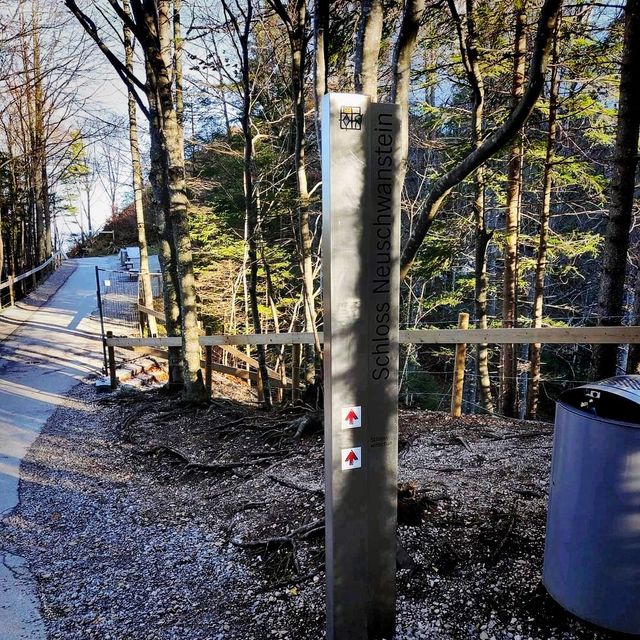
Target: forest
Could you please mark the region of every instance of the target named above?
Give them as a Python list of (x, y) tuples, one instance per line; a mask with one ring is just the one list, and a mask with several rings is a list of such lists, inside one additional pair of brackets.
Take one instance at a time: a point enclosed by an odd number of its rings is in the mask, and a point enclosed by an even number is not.
[[(136, 243), (141, 247), (142, 300), (152, 301), (146, 255), (157, 252), (162, 272), (167, 335), (183, 335), (183, 346), (169, 352), (170, 382), (192, 400), (204, 397), (198, 336), (203, 327), (215, 333), (310, 332), (317, 337), (302, 353), (304, 382), (311, 389), (321, 385), (321, 157), (319, 105), (326, 92), (355, 92), (400, 105), (403, 123), (401, 328), (456, 327), (459, 312), (468, 312), (475, 327), (548, 327), (640, 325), (640, 294), (636, 176), (640, 114), (640, 1), (543, 0), (363, 0), (359, 2), (313, 0), (95, 0), (10, 0), (0, 11), (0, 282), (41, 265), (55, 251), (70, 250), (79, 255)], [(530, 345), (477, 346), (468, 354), (465, 411), (548, 418), (554, 397), (569, 384), (640, 370), (639, 345)], [(453, 349), (406, 346), (401, 353), (401, 399), (420, 408), (437, 408), (451, 381)], [(268, 408), (272, 400), (267, 366), (278, 369), (290, 355), (257, 346), (261, 393)], [(101, 229), (92, 219), (93, 193), (99, 180), (109, 200), (110, 219)], [(97, 88), (110, 98), (105, 106), (95, 100)]]

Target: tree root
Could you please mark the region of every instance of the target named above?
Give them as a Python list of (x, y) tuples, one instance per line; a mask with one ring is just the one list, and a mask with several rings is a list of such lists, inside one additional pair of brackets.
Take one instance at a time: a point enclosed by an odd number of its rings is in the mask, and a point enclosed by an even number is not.
[(490, 564), (495, 564), (499, 558), (501, 553), (505, 547), (510, 537), (514, 527), (517, 515), (515, 508), (511, 514), (509, 520), (506, 530), (499, 543), (496, 547), (491, 554), (490, 559)]
[(247, 541), (243, 541), (234, 538), (229, 541), (234, 546), (245, 549), (253, 549), (265, 547), (276, 547), (289, 546), (293, 547), (294, 543), (293, 539), (289, 536), (278, 536), (269, 538)]
[(161, 453), (165, 453), (170, 455), (185, 463), (185, 470), (190, 471), (194, 470), (201, 471), (211, 471), (216, 472), (236, 468), (255, 466), (262, 463), (267, 459), (264, 453), (259, 459), (242, 461), (225, 461), (208, 463), (192, 461), (186, 453), (176, 448), (173, 448), (166, 445), (155, 445), (147, 449), (134, 452), (138, 455), (142, 455), (146, 456)]
[(231, 544), (236, 547), (250, 549), (265, 547), (271, 547), (288, 546), (295, 547), (295, 538), (307, 539), (320, 531), (324, 531), (325, 522), (323, 518), (319, 520), (303, 525), (292, 531), (287, 535), (277, 536), (269, 538), (249, 541), (242, 541), (236, 538), (231, 539)]
[(324, 490), (300, 485), (292, 481), (280, 478), (274, 474), (269, 474), (268, 477), (273, 481), (286, 487), (296, 490), (315, 494), (320, 496), (324, 496)]

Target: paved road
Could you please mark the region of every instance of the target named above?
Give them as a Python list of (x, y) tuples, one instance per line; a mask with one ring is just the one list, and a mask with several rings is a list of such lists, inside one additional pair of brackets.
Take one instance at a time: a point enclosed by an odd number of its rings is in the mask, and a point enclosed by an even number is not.
[[(117, 257), (75, 260), (76, 269), (53, 297), (40, 308), (26, 305), (0, 313), (0, 337), (7, 336), (0, 344), (0, 517), (11, 511), (18, 501), (19, 468), (22, 459), (43, 425), (57, 407), (67, 403), (66, 393), (89, 374), (98, 373), (102, 366), (102, 349), (99, 333), (99, 322), (89, 317), (97, 306), (95, 294), (95, 265), (107, 268), (118, 268)], [(4, 551), (0, 540), (0, 637), (4, 640), (39, 640), (45, 638), (44, 624), (40, 618), (33, 580), (23, 560)]]

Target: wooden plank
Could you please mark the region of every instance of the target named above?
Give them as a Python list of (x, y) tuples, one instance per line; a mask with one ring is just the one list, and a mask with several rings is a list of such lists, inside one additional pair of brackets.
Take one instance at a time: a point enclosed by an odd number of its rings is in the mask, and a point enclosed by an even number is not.
[[(258, 382), (258, 373), (256, 372), (220, 364), (214, 362), (212, 365), (212, 369), (221, 373), (244, 379), (249, 379), (255, 382)], [(276, 388), (289, 386), (285, 384), (279, 379), (270, 379), (270, 381)]]
[[(244, 362), (257, 369), (258, 369), (259, 365), (258, 361), (235, 347), (231, 345), (220, 345), (220, 348), (228, 352), (233, 357)], [(266, 368), (270, 379), (275, 379), (280, 380), (281, 376), (278, 372), (268, 367)]]
[(178, 347), (182, 345), (182, 337), (138, 337), (134, 338), (122, 337), (116, 337), (107, 339), (107, 346), (124, 347), (143, 347), (166, 348), (170, 346), (176, 346)]
[[(490, 329), (483, 330), (475, 329), (465, 330), (453, 329), (400, 331), (400, 342), (406, 344), (528, 344), (532, 343), (553, 344), (633, 344), (640, 343), (640, 326), (626, 326), (622, 327), (594, 327)], [(313, 333), (281, 333), (275, 334), (225, 335), (200, 336), (200, 345), (233, 345), (237, 346), (262, 344), (266, 345), (313, 344)], [(124, 347), (131, 346), (147, 346), (158, 347), (181, 346), (181, 337), (160, 337), (156, 338), (112, 338), (107, 340), (107, 345)], [(323, 334), (319, 333), (320, 341), (323, 342)]]
[(624, 344), (640, 343), (640, 327), (636, 326), (618, 327), (553, 327), (549, 328), (479, 329), (464, 330), (454, 329), (401, 331), (400, 341), (404, 343), (417, 344), (526, 344), (534, 343), (551, 344)]
[(154, 309), (138, 303), (138, 310), (150, 316), (151, 316), (164, 323), (165, 321), (165, 314)]
[[(217, 344), (236, 359), (245, 362), (258, 370), (259, 364), (257, 360), (239, 350), (232, 345), (224, 344)], [(142, 304), (138, 304), (138, 310), (152, 316), (164, 323), (166, 318), (165, 314)], [(281, 375), (272, 369), (267, 367), (267, 372), (270, 380), (274, 380), (281, 381)], [(202, 345), (207, 349), (214, 345), (214, 343), (203, 342)], [(288, 382), (285, 378), (285, 383), (289, 383)]]
[[(121, 344), (121, 342), (130, 339), (120, 338), (107, 338), (107, 346), (118, 346), (118, 347), (131, 350), (137, 353), (159, 357), (166, 359), (168, 354), (162, 347), (167, 345), (160, 345), (160, 347), (156, 344), (157, 340), (166, 340), (166, 338), (155, 339), (147, 338), (136, 338), (131, 340), (139, 341), (135, 345)], [(257, 383), (258, 377), (257, 372), (249, 371), (212, 362), (211, 369), (225, 374), (230, 375), (246, 380), (251, 380)], [(276, 388), (291, 388), (291, 384), (289, 380), (282, 381), (281, 376), (270, 378)], [(140, 343), (149, 341), (154, 340), (154, 346)], [(200, 364), (206, 368), (206, 360), (202, 359)]]
[(199, 342), (203, 345), (210, 344), (223, 346), (228, 345), (240, 346), (245, 345), (256, 345), (260, 344), (267, 345), (313, 344), (313, 333), (272, 333), (270, 334), (228, 335), (217, 335), (201, 337)]

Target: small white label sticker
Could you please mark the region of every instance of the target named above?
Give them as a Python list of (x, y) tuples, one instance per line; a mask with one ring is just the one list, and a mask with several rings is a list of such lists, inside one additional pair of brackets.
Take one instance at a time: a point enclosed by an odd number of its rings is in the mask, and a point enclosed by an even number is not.
[(343, 429), (348, 429), (361, 427), (362, 425), (361, 416), (362, 418), (362, 408), (359, 406), (353, 406), (351, 407), (343, 407), (341, 413), (342, 420), (341, 424)]
[(111, 285), (111, 281), (107, 279), (104, 282), (105, 287), (110, 287)]
[(350, 470), (354, 469), (361, 468), (362, 464), (362, 460), (361, 447), (352, 447), (354, 448), (341, 449), (342, 461), (342, 470)]

